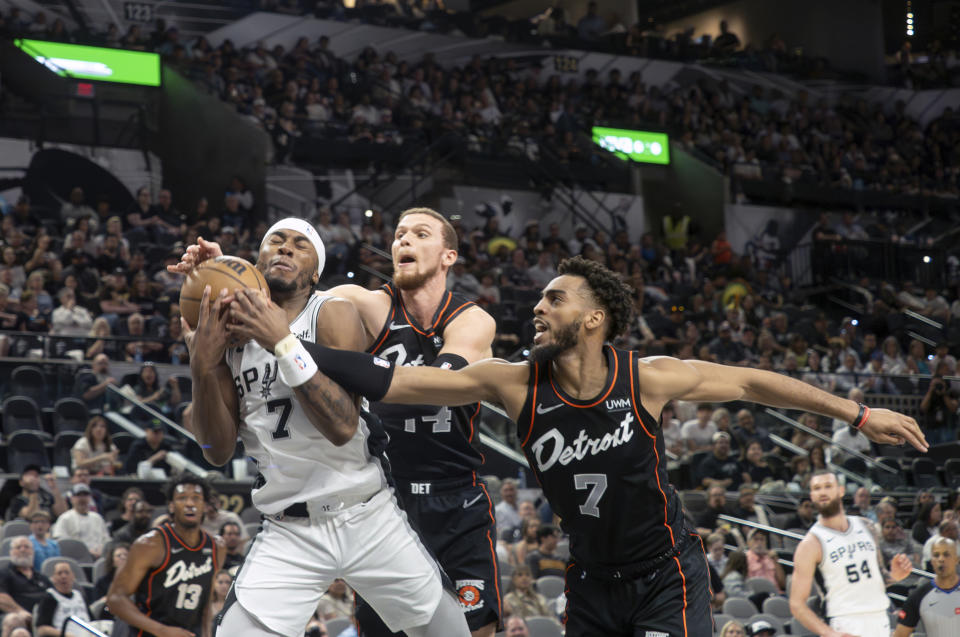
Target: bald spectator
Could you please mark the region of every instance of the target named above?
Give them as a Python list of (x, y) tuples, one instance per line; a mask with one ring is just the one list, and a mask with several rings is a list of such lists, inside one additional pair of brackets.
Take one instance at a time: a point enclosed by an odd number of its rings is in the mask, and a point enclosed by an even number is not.
[(17, 536), (12, 539), (10, 546), (10, 563), (0, 568), (0, 611), (6, 614), (3, 619), (3, 633), (7, 634), (15, 628), (20, 627), (27, 628), (32, 625), (32, 608), (40, 602), (51, 583), (43, 574), (34, 569), (34, 552), (32, 543), (27, 536)]
[(530, 637), (529, 629), (524, 619), (517, 616), (510, 616), (505, 623), (505, 637)]
[(237, 568), (242, 564), (245, 554), (244, 550), (245, 542), (243, 535), (243, 526), (229, 520), (221, 526), (218, 534), (223, 538), (226, 550), (224, 563), (222, 568), (234, 574)]
[(37, 608), (36, 637), (59, 637), (65, 620), (70, 617), (76, 617), (84, 621), (90, 621), (89, 605), (81, 590), (75, 588), (75, 576), (69, 562), (63, 561), (55, 564), (51, 579), (53, 586), (46, 591)]
[(152, 528), (153, 508), (149, 503), (142, 499), (138, 499), (133, 506), (133, 516), (131, 520), (117, 530), (113, 535), (114, 542), (120, 542), (131, 544), (138, 538), (144, 534)]

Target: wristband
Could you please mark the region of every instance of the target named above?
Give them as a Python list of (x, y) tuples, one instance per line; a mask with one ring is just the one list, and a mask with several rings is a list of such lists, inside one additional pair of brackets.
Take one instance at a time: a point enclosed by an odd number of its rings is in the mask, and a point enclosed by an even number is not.
[[(281, 380), (291, 388), (297, 387), (305, 383), (317, 373), (318, 366), (299, 340), (291, 335), (282, 340), (283, 348), (279, 342), (276, 351), (288, 350), (285, 354), (277, 357), (278, 365), (278, 374)], [(293, 338), (293, 347), (289, 348), (289, 343), (284, 343), (287, 338)]]
[(859, 431), (866, 423), (870, 415), (870, 408), (862, 403), (859, 403), (859, 410), (857, 416), (850, 426)]
[(279, 359), (297, 348), (299, 341), (293, 334), (289, 334), (274, 345), (274, 356)]

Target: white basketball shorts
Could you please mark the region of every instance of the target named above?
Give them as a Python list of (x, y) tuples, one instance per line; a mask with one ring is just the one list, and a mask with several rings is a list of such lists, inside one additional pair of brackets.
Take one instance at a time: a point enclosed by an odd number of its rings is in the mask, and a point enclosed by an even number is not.
[(830, 619), (830, 627), (838, 632), (851, 634), (860, 637), (889, 637), (891, 630), (889, 617), (886, 612), (872, 612), (834, 617)]
[(395, 632), (427, 623), (435, 612), (442, 595), (440, 570), (407, 522), (390, 491), (384, 489), (367, 501), (331, 515), (311, 513), (310, 518), (264, 519), (262, 529), (254, 539), (234, 584), (238, 602), (267, 627), (285, 635), (301, 635), (320, 598), (336, 578), (342, 578), (373, 607), (391, 630)]

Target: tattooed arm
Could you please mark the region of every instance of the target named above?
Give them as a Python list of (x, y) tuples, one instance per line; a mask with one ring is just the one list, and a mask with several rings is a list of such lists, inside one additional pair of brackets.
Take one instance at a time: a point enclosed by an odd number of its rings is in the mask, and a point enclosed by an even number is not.
[[(358, 426), (358, 397), (353, 397), (319, 370), (309, 381), (295, 388), (295, 393), (313, 425), (336, 445), (345, 444), (351, 440)], [(358, 312), (352, 302), (334, 297), (323, 304), (317, 317), (316, 342), (333, 348), (362, 351), (365, 344), (364, 328)]]
[[(323, 373), (318, 371), (310, 379), (294, 388), (294, 393), (313, 426), (335, 445), (340, 446), (350, 441), (357, 429), (359, 417), (358, 401)], [(230, 322), (225, 327), (232, 337), (242, 342), (253, 340), (272, 352), (279, 342), (290, 335), (288, 313), (258, 292), (248, 290), (238, 290), (230, 307)], [(351, 302), (333, 297), (322, 305), (317, 318), (317, 342), (332, 348), (362, 350), (364, 346), (364, 334), (359, 315)]]

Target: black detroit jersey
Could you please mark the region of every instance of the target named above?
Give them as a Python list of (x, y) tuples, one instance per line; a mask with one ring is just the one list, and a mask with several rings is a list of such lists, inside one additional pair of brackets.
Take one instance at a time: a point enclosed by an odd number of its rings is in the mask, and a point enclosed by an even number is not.
[[(146, 615), (162, 624), (188, 629), (201, 628), (204, 612), (212, 586), (212, 578), (216, 563), (216, 545), (213, 537), (201, 529), (201, 543), (194, 547), (188, 546), (174, 531), (168, 522), (156, 528), (163, 535), (166, 551), (164, 562), (157, 568), (149, 572), (138, 587), (135, 598), (139, 609)], [(139, 629), (135, 636), (144, 637), (151, 634)]]
[(607, 380), (600, 395), (589, 400), (578, 400), (566, 395), (552, 377), (549, 364), (531, 363), (527, 396), (517, 421), (518, 433), (525, 454), (553, 510), (562, 520), (561, 525), (571, 540), (571, 555), (576, 562), (614, 568), (651, 560), (671, 549), (680, 538), (684, 519), (679, 498), (668, 479), (663, 437), (657, 422), (642, 406), (635, 379), (637, 360), (634, 352), (604, 347), (609, 369)]
[[(381, 404), (373, 403), (370, 409), (380, 417), (389, 436), (387, 451), (393, 475), (398, 479), (408, 481), (425, 481), (442, 480), (473, 472), (483, 463), (483, 456), (474, 446), (479, 419), (480, 403), (453, 408), (440, 406), (434, 414), (402, 418), (385, 413)], [(444, 344), (443, 333), (446, 326), (456, 317), (476, 304), (457, 294), (445, 293), (429, 326), (420, 326), (405, 310), (399, 290), (390, 282), (379, 288), (391, 297), (391, 305), (388, 318), (368, 352), (391, 361), (400, 366), (428, 366), (434, 363)]]

